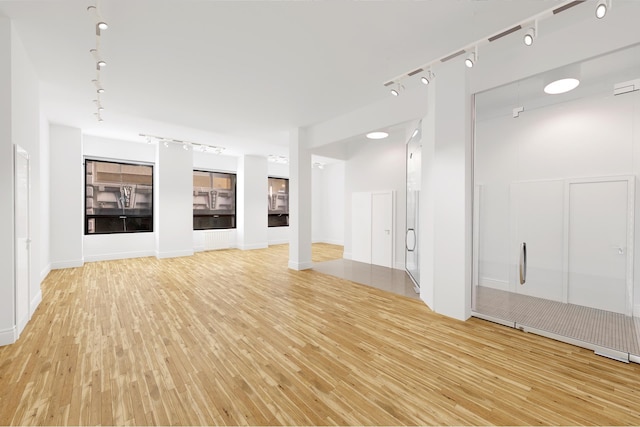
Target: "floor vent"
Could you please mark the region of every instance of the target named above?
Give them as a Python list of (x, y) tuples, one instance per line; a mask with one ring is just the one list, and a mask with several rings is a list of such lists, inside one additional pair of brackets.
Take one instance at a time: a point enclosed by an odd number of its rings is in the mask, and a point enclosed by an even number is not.
[(211, 230), (204, 233), (204, 250), (212, 250), (227, 249), (232, 247), (232, 230)]

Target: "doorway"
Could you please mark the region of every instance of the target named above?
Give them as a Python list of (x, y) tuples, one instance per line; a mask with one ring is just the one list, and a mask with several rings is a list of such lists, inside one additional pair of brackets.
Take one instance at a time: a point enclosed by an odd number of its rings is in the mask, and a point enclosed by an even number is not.
[(31, 250), (30, 227), (30, 159), (27, 151), (16, 145), (14, 151), (14, 155), (15, 215), (15, 323), (18, 334), (23, 330), (29, 318), (30, 312), (30, 254)]
[(422, 164), (421, 153), (422, 148), (421, 121), (412, 134), (412, 136), (406, 144), (406, 219), (405, 242), (405, 269), (413, 282), (417, 294), (420, 290), (420, 258), (419, 235), (419, 212), (421, 181), (421, 166)]

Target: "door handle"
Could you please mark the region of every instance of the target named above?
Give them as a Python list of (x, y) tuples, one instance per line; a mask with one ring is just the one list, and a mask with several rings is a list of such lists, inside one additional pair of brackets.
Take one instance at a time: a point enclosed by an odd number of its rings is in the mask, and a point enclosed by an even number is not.
[[(410, 228), (408, 229), (407, 229), (405, 241), (406, 250), (409, 252), (413, 252), (415, 250), (417, 243), (415, 236), (415, 229), (411, 228)], [(410, 231), (414, 236), (413, 244), (412, 248), (409, 248), (409, 242), (408, 240)]]
[(527, 256), (526, 243), (522, 241), (520, 249), (519, 271), (519, 275), (520, 285), (524, 285), (526, 281), (527, 267)]

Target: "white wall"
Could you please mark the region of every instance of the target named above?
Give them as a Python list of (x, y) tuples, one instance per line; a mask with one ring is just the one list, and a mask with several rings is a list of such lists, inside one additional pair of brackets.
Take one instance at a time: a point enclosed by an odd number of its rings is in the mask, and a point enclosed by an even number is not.
[[(13, 209), (14, 189), (12, 130), (12, 96), (0, 96), (0, 194), (5, 203), (0, 204), (0, 345), (12, 343), (16, 340), (14, 302), (15, 298), (14, 281), (14, 213)], [(6, 18), (0, 16), (0, 91), (4, 94), (12, 94), (11, 70), (11, 22)]]
[(12, 138), (13, 142), (29, 152), (30, 178), (30, 214), (29, 223), (31, 243), (31, 255), (29, 273), (29, 293), (31, 313), (35, 310), (41, 300), (40, 279), (41, 267), (39, 254), (43, 243), (40, 220), (41, 214), (41, 198), (40, 175), (41, 171), (40, 142), (40, 120), (39, 85), (37, 76), (16, 31), (12, 27)]
[(321, 242), (339, 245), (344, 245), (345, 199), (345, 162), (339, 160), (338, 162), (326, 164), (323, 169), (314, 168), (312, 172), (312, 238), (313, 242)]
[(84, 207), (82, 141), (82, 134), (80, 129), (53, 124), (50, 127), (50, 179), (51, 247), (51, 265), (53, 269), (76, 267), (83, 266), (83, 224), (84, 218), (83, 211)]
[(351, 195), (355, 192), (386, 191), (394, 191), (396, 199), (395, 224), (394, 236), (395, 244), (395, 252), (394, 267), (398, 269), (404, 269), (405, 243), (406, 203), (405, 191), (406, 183), (406, 174), (405, 143), (404, 136), (392, 136), (387, 139), (381, 140), (369, 140), (349, 145), (349, 157), (345, 164), (344, 217), (344, 255), (345, 259), (351, 259)]
[(244, 156), (238, 159), (237, 192), (237, 231), (238, 247), (243, 250), (264, 248), (268, 247), (267, 206), (268, 185), (267, 174), (267, 158), (259, 156)]
[[(104, 260), (120, 259), (151, 256), (155, 256), (155, 232), (151, 233), (130, 233), (83, 235), (83, 253), (84, 261), (88, 262)], [(90, 135), (83, 135), (83, 154), (85, 159), (110, 160), (120, 162), (138, 162), (150, 164), (155, 163), (156, 149), (156, 144), (137, 143), (126, 141), (103, 138)]]
[(27, 319), (16, 319), (15, 301), (16, 289), (14, 266), (15, 259), (14, 248), (14, 144), (20, 146), (29, 153), (30, 161), (30, 238), (32, 238), (28, 290), (30, 307), (28, 313), (29, 319), (41, 301), (40, 280), (41, 263), (40, 254), (42, 243), (41, 233), (40, 192), (40, 132), (39, 87), (36, 75), (21, 42), (10, 21), (6, 18), (0, 16), (0, 91), (7, 96), (0, 97), (0, 193), (4, 202), (0, 206), (0, 345), (12, 344), (20, 335)]
[(39, 259), (40, 272), (39, 273), (40, 281), (45, 279), (51, 269), (51, 264), (50, 245), (51, 247), (50, 230), (50, 168), (49, 121), (41, 111), (40, 122), (40, 209), (40, 233), (41, 241)]

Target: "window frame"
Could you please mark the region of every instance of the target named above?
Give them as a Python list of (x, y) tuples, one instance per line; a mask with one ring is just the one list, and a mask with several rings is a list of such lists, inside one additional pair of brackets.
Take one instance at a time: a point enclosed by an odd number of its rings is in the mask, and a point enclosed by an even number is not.
[[(290, 205), (289, 207), (290, 198), (289, 200), (290, 180), (288, 177), (272, 176), (268, 176), (267, 185), (268, 194), (267, 195), (269, 203), (267, 207), (267, 211), (268, 227), (270, 228), (285, 227), (289, 226)], [(269, 194), (269, 180), (272, 179), (282, 180), (286, 181), (286, 190), (287, 202), (286, 213), (269, 213), (273, 210), (270, 209), (271, 198), (270, 197), (274, 196)], [(279, 217), (286, 216), (286, 223), (272, 225), (270, 221), (272, 217)]]
[[(232, 176), (233, 178), (232, 190), (233, 194), (233, 214), (217, 214), (213, 213), (196, 215), (196, 209), (194, 209), (192, 204), (192, 215), (193, 221), (192, 226), (194, 231), (224, 230), (231, 230), (237, 228), (237, 172), (213, 170), (197, 169), (193, 169), (193, 176), (195, 176), (195, 172), (208, 173), (211, 179), (212, 174), (218, 174)], [(213, 218), (218, 217), (231, 217), (233, 226), (196, 228), (195, 220), (196, 216), (201, 217), (209, 217)], [(192, 186), (192, 191), (195, 192), (195, 186)], [(212, 180), (210, 185), (213, 185)]]
[[(127, 161), (94, 157), (85, 157), (83, 161), (84, 177), (83, 181), (84, 185), (84, 235), (87, 236), (101, 235), (122, 234), (153, 233), (155, 221), (154, 211), (155, 193), (154, 185), (155, 171), (154, 164), (145, 162)], [(149, 211), (151, 215), (145, 215), (115, 214), (111, 215), (105, 214), (101, 215), (91, 214), (87, 213), (87, 189), (89, 184), (87, 182), (87, 162), (94, 162), (116, 164), (122, 166), (142, 166), (151, 168), (150, 201)], [(99, 232), (95, 231), (95, 225), (93, 232), (89, 232), (89, 220), (99, 218), (116, 218), (120, 219), (135, 218), (150, 219), (150, 225), (149, 229), (139, 230), (105, 231)], [(90, 185), (94, 186), (95, 182)]]

